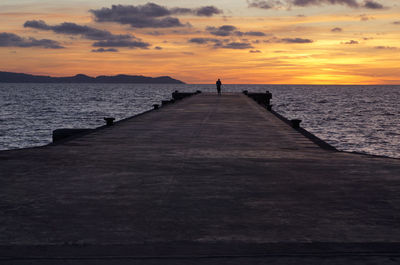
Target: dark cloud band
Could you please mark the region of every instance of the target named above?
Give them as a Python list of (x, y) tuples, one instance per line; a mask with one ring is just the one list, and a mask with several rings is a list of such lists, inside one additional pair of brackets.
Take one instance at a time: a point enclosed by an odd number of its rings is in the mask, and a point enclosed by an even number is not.
[(288, 43), (311, 43), (314, 41), (310, 39), (296, 38), (284, 38), (280, 40), (281, 42)]
[(238, 30), (238, 28), (232, 25), (222, 25), (224, 26), (216, 27), (212, 27), (210, 26), (205, 29), (212, 35), (223, 37), (232, 36), (254, 36), (261, 37), (266, 36), (268, 35), (264, 33), (259, 31), (253, 31), (243, 32)]
[(227, 40), (222, 40), (214, 38), (193, 38), (188, 41), (192, 43), (203, 45), (207, 45), (212, 44), (212, 46), (210, 47), (217, 49), (217, 48), (230, 49), (249, 49), (254, 48), (250, 43), (246, 42), (234, 42)]
[(177, 18), (171, 15), (181, 15), (190, 14), (198, 16), (211, 16), (224, 13), (221, 10), (213, 6), (207, 6), (193, 9), (187, 8), (169, 8), (152, 3), (146, 3), (148, 4), (135, 6), (133, 5), (114, 5), (110, 8), (103, 8), (95, 10), (90, 10), (97, 22), (114, 22), (122, 24), (126, 24), (136, 28), (160, 28), (181, 27), (185, 25)]
[(93, 47), (120, 47), (137, 48), (146, 49), (151, 45), (148, 43), (139, 41), (125, 40), (107, 40), (103, 41), (94, 42)]
[(80, 25), (76, 24), (77, 23), (66, 22), (56, 25), (49, 25), (45, 22), (41, 20), (32, 20), (24, 22), (24, 28), (33, 28), (41, 30), (49, 30), (59, 34), (80, 35), (85, 38), (92, 40), (126, 40), (136, 38), (131, 35), (115, 35), (108, 31), (104, 30), (100, 30), (92, 27)]
[(4, 33), (0, 33), (0, 47), (19, 47), (24, 48), (35, 47), (39, 47), (49, 49), (60, 49), (65, 47), (61, 46), (59, 42), (53, 40), (47, 39), (36, 39), (31, 37), (27, 38), (21, 37), (13, 33), (9, 33), (3, 32)]
[[(116, 35), (110, 32), (105, 30), (101, 30), (91, 27), (80, 25), (73, 23), (69, 22), (65, 22), (58, 25), (47, 25), (44, 21), (38, 20), (25, 21), (24, 27), (37, 29), (44, 30), (50, 30), (58, 34), (79, 35), (87, 39), (94, 40), (98, 41), (93, 44), (94, 47), (123, 47), (136, 48), (147, 49), (151, 44), (142, 41), (134, 36), (128, 34)], [(106, 52), (104, 51), (96, 51), (99, 52)]]
[(359, 2), (355, 0), (248, 0), (248, 5), (249, 7), (265, 9), (280, 8), (285, 7), (287, 8), (291, 6), (297, 6), (304, 7), (308, 6), (331, 5), (335, 5), (335, 4), (348, 6), (352, 8), (357, 8), (378, 9), (382, 9), (385, 7), (379, 3), (372, 0), (366, 0), (363, 2)]
[(105, 48), (107, 49), (103, 48), (97, 48), (99, 49), (94, 49), (90, 52), (98, 53), (111, 52), (118, 52), (118, 49), (112, 48)]

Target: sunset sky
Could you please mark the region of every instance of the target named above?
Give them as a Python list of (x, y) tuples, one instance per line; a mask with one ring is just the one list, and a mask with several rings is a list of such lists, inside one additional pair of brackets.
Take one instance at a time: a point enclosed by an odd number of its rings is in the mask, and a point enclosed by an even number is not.
[(400, 2), (396, 0), (226, 0), (215, 1), (203, 0), (196, 1), (160, 0), (156, 1), (122, 0), (108, 1), (102, 0), (0, 0), (0, 71), (21, 72), (40, 75), (69, 76), (81, 73), (92, 76), (122, 74), (157, 76), (168, 75), (188, 83), (214, 83), (216, 78), (221, 78), (224, 83), (258, 84), (400, 84)]

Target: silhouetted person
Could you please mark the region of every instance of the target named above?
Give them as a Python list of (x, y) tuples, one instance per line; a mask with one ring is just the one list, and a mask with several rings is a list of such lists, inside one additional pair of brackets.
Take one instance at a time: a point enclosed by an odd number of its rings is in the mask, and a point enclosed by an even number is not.
[(221, 95), (221, 86), (222, 84), (219, 78), (216, 83), (216, 87), (217, 89), (218, 95)]

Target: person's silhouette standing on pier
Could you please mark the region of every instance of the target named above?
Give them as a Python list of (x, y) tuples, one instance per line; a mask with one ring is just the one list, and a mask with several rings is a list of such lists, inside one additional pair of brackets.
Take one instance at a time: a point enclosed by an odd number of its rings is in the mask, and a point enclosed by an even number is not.
[(218, 94), (219, 95), (221, 95), (221, 87), (222, 83), (219, 78), (216, 82), (216, 86)]

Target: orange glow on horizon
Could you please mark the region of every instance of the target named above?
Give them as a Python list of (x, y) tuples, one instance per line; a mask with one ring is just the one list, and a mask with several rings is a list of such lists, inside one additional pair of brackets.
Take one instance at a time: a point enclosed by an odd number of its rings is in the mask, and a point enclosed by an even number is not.
[[(57, 76), (70, 76), (81, 73), (91, 76), (125, 74), (153, 76), (162, 76), (167, 75), (191, 84), (213, 83), (218, 76), (227, 84), (396, 84), (400, 84), (399, 55), (400, 25), (392, 23), (399, 20), (399, 7), (386, 10), (380, 10), (365, 14), (369, 19), (362, 22), (360, 11), (354, 10), (345, 14), (320, 14), (301, 17), (290, 15), (255, 17), (251, 16), (211, 17), (181, 17), (182, 23), (190, 23), (191, 27), (151, 29), (134, 29), (126, 25), (120, 25), (113, 23), (95, 23), (90, 15), (70, 10), (64, 14), (61, 9), (56, 12), (35, 13), (28, 10), (0, 13), (0, 32), (9, 32), (25, 38), (50, 39), (60, 43), (65, 49), (47, 49), (36, 47), (25, 48), (17, 47), (0, 47), (0, 71), (20, 72), (34, 74)], [(66, 21), (110, 31), (114, 34), (131, 34), (140, 40), (152, 44), (148, 49), (134, 49), (122, 47), (117, 48), (119, 52), (96, 53), (91, 51), (99, 47), (92, 47), (94, 40), (86, 39), (78, 35), (57, 34), (49, 30), (40, 30), (23, 27), (24, 22), (31, 19), (43, 20), (50, 25), (55, 25)], [(233, 36), (225, 37), (215, 36), (206, 30), (207, 25), (217, 27), (223, 25), (234, 25), (240, 32), (263, 32), (266, 36)], [(220, 39), (222, 44), (217, 48), (211, 40), (208, 44), (200, 44), (189, 42), (193, 38)], [(230, 42), (246, 42), (250, 47), (234, 49), (222, 47)], [(332, 32), (332, 28), (341, 28), (336, 32)]]

